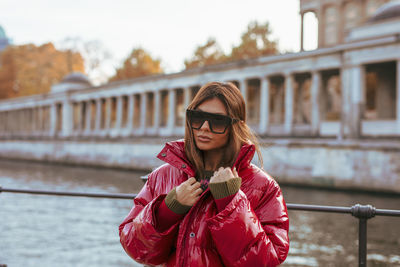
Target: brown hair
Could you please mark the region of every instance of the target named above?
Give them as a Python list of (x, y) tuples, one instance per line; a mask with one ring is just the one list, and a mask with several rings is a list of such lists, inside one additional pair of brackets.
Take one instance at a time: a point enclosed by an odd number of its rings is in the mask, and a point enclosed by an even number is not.
[[(261, 168), (263, 164), (262, 156), (259, 148), (259, 144), (255, 135), (246, 123), (246, 111), (244, 99), (239, 89), (232, 83), (211, 82), (202, 86), (188, 107), (188, 109), (195, 109), (206, 100), (217, 98), (223, 103), (224, 103), (228, 116), (241, 120), (237, 123), (233, 124), (230, 128), (228, 141), (225, 147), (224, 157), (217, 166), (220, 167), (232, 167), (241, 148), (244, 143), (251, 143), (255, 145)], [(201, 177), (204, 176), (204, 165), (203, 154), (201, 150), (199, 150), (195, 144), (193, 131), (189, 124), (188, 120), (186, 118), (185, 135), (185, 151), (186, 155), (196, 170), (196, 175)]]

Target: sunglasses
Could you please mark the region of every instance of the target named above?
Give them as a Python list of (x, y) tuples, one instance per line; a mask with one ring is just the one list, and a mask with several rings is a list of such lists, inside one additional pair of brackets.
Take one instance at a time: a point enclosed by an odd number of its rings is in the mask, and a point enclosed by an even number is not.
[(187, 118), (192, 129), (200, 130), (205, 121), (208, 121), (209, 126), (212, 133), (219, 134), (223, 134), (229, 126), (239, 121), (239, 120), (225, 115), (205, 112), (197, 110), (193, 110), (187, 109), (186, 114)]

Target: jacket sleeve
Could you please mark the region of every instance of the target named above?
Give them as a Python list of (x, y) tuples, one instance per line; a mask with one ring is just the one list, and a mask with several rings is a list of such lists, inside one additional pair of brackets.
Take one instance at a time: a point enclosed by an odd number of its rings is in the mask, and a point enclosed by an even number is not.
[(225, 265), (230, 266), (276, 266), (280, 264), (285, 260), (289, 250), (289, 243), (288, 232), (289, 224), (286, 205), (282, 196), (280, 188), (275, 181), (271, 181), (254, 210), (246, 196), (240, 189), (230, 203), (220, 212), (208, 220), (208, 226), (217, 249)]
[(164, 199), (166, 195), (153, 196), (152, 186), (151, 185), (155, 175), (156, 174), (152, 173), (149, 176), (148, 180), (134, 201), (134, 206), (119, 227), (120, 242), (128, 255), (138, 262), (145, 264), (157, 265), (167, 261), (172, 249), (177, 232), (179, 221), (166, 230), (159, 232), (156, 217), (156, 213), (157, 209)]

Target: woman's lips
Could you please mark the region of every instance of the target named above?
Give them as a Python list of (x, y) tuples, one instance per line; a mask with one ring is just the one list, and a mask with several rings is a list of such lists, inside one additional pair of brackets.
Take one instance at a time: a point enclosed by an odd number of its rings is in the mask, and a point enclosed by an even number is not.
[(211, 141), (211, 138), (204, 136), (198, 136), (198, 140), (201, 142), (207, 142)]

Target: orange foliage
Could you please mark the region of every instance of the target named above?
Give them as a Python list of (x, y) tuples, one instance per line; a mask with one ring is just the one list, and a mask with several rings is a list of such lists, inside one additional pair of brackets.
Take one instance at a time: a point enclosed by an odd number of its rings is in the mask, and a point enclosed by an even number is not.
[(277, 42), (270, 40), (271, 32), (268, 21), (264, 24), (259, 24), (255, 21), (248, 24), (247, 31), (242, 34), (241, 38), (241, 42), (239, 45), (232, 47), (231, 54), (225, 55), (217, 43), (216, 39), (210, 38), (206, 44), (197, 47), (191, 59), (185, 61), (186, 69), (222, 63), (230, 61), (247, 59), (276, 54), (279, 52), (277, 48)]
[(67, 51), (58, 51), (51, 42), (40, 46), (32, 44), (17, 46), (10, 46), (0, 54), (0, 98), (4, 98), (24, 96), (36, 94), (46, 93), (50, 91), (52, 85), (61, 81), (64, 76), (72, 72), (84, 72), (84, 63), (83, 59), (79, 53)]
[(111, 77), (109, 81), (116, 81), (145, 76), (147, 75), (154, 74), (163, 73), (163, 69), (161, 67), (161, 61), (157, 59), (153, 59), (150, 54), (141, 48), (135, 48), (124, 62), (122, 67), (116, 70), (116, 74), (112, 77)]
[(248, 28), (246, 32), (242, 34), (241, 39), (241, 43), (237, 46), (232, 48), (232, 51), (230, 57), (231, 60), (248, 59), (263, 56), (276, 54), (278, 53), (277, 44), (275, 41), (271, 41), (270, 38), (271, 31), (268, 22), (262, 25), (255, 21), (248, 24)]
[(214, 38), (210, 38), (207, 42), (206, 44), (197, 47), (194, 54), (192, 58), (184, 62), (186, 69), (197, 67), (199, 67), (221, 63), (225, 61), (227, 61), (227, 59), (222, 50)]

